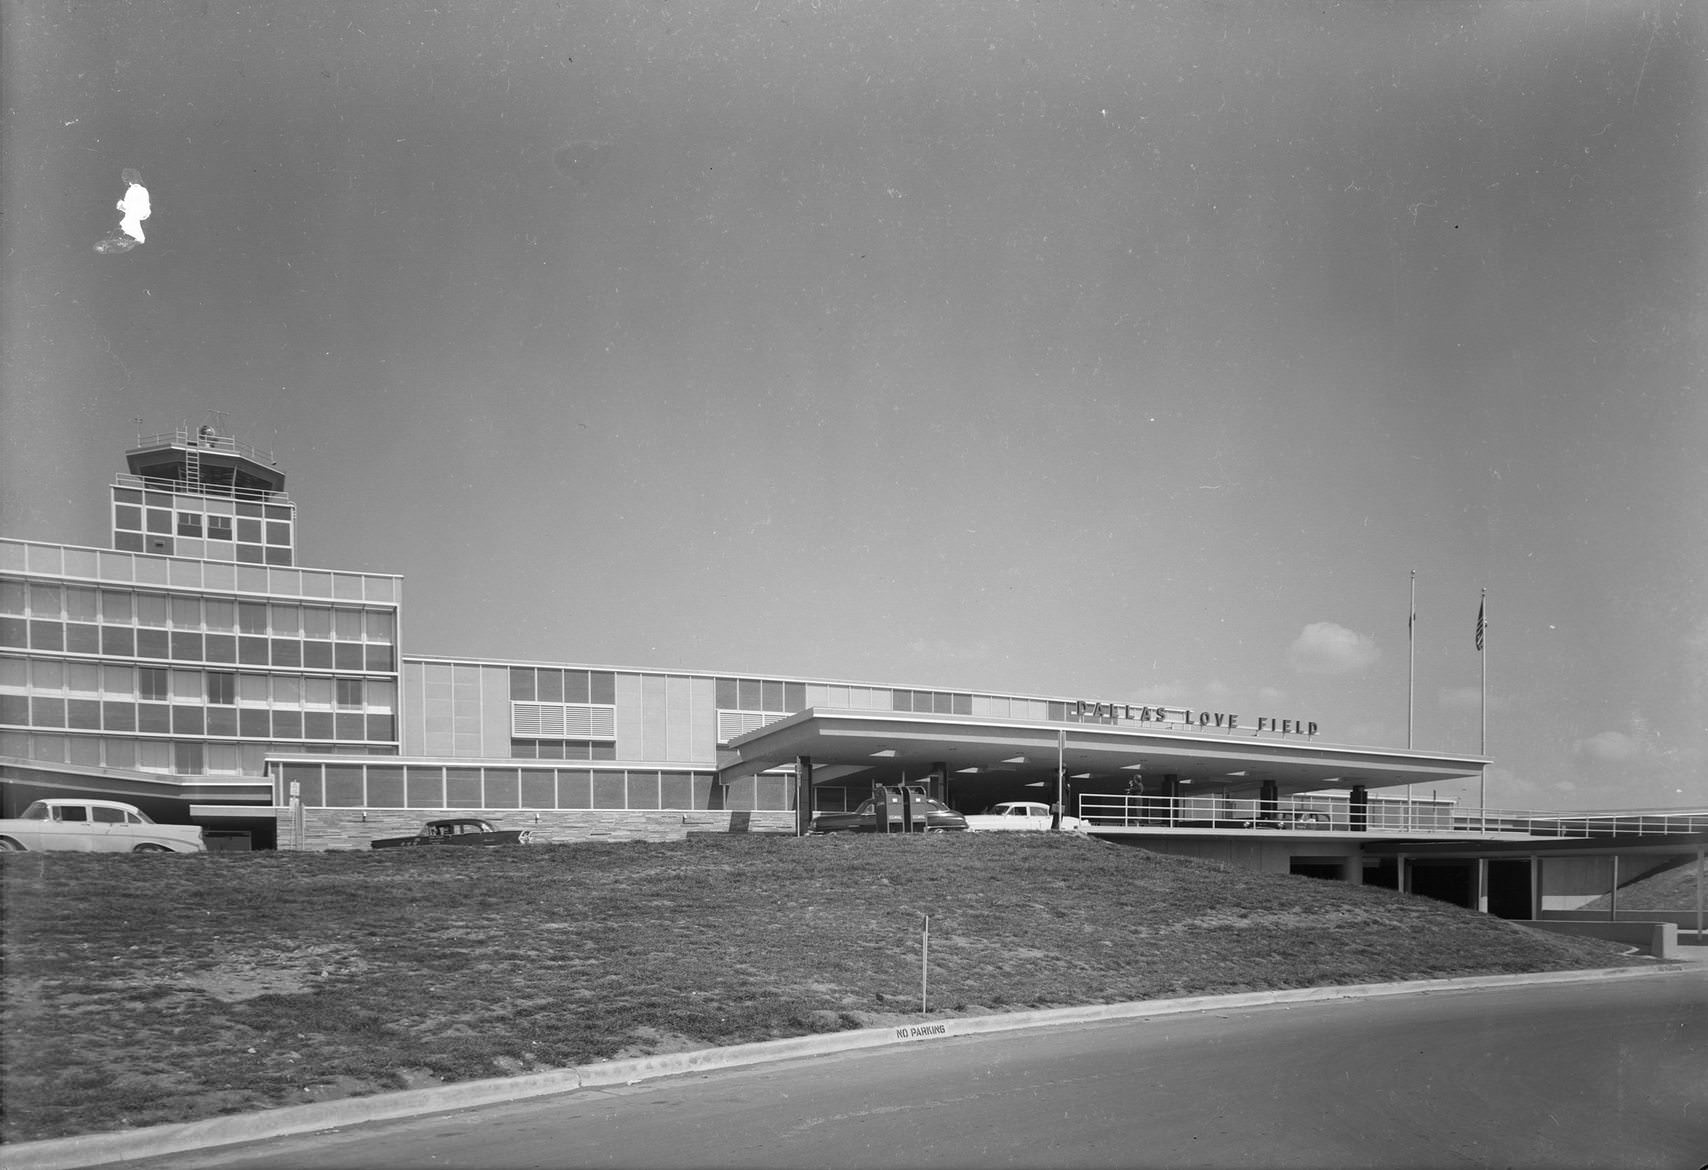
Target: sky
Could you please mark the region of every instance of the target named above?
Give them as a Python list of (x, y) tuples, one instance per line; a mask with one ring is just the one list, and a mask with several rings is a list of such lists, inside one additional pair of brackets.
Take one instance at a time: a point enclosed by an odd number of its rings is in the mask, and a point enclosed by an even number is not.
[[(1093, 3), (792, 2), (15, 2), (0, 17), (0, 532), (15, 538), (106, 546), (106, 488), (135, 438), (223, 413), (227, 432), (276, 454), (298, 508), (302, 564), (405, 575), (404, 652), (804, 677), (1183, 706), (1317, 722), (1327, 742), (1488, 756), (1491, 807), (1574, 809), (1708, 804), (1708, 397), (1705, 393), (1706, 6), (1690, 3)], [(145, 243), (97, 252), (118, 228), (131, 167), (150, 196)], [(1473, 641), (1486, 588), (1487, 650)]]

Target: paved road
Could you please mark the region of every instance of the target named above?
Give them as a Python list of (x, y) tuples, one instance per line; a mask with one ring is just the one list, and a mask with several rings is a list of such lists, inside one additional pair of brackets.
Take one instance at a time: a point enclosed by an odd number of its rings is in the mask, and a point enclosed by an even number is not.
[(1708, 1164), (1708, 977), (1699, 969), (1649, 978), (1313, 1003), (944, 1040), (640, 1084), (140, 1163), (147, 1166), (281, 1168), (705, 1166), (775, 1167), (1049, 1166), (1698, 1167)]

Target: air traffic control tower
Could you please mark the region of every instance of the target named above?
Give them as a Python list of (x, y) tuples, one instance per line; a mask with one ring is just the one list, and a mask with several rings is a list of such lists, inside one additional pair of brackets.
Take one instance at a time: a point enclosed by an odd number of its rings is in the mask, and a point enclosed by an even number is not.
[(228, 562), (287, 566), (295, 563), (295, 507), (284, 491), (285, 476), (270, 455), (221, 432), (216, 422), (138, 438), (137, 445), (125, 452), (129, 473), (119, 475), (111, 486), (113, 549)]

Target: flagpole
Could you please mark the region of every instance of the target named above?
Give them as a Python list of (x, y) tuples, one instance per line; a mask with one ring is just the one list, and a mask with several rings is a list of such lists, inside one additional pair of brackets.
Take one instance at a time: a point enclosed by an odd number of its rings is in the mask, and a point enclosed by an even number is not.
[[(1410, 571), (1410, 597), (1408, 613), (1408, 694), (1407, 717), (1407, 751), (1412, 750), (1415, 700), (1415, 677), (1416, 569)], [(1410, 829), (1414, 812), (1412, 785), (1408, 782), (1406, 789), (1406, 809), (1405, 826)]]
[[(1486, 634), (1487, 628), (1486, 587), (1482, 589), (1477, 623), (1476, 642), (1481, 663), (1481, 701), (1480, 754), (1487, 758), (1487, 665)], [(1480, 801), (1486, 816), (1487, 768), (1486, 762), (1481, 769)]]
[(1415, 676), (1416, 570), (1412, 569), (1410, 575), (1410, 607), (1408, 611), (1408, 698), (1407, 721), (1407, 750), (1413, 749), (1413, 719), (1415, 692)]

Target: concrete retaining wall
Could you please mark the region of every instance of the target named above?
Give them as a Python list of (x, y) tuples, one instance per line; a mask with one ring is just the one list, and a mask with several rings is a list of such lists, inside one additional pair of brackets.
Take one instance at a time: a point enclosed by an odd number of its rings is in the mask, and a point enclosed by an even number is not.
[(1293, 858), (1321, 862), (1339, 861), (1347, 867), (1346, 881), (1362, 882), (1362, 857), (1358, 843), (1342, 843), (1315, 839), (1311, 841), (1174, 837), (1129, 837), (1110, 838), (1123, 845), (1132, 845), (1154, 853), (1219, 861), (1239, 869), (1276, 874), (1289, 874)]
[[(316, 808), (303, 811), (304, 835), (301, 847), (309, 850), (368, 849), (373, 839), (413, 835), (429, 820), (465, 816), (485, 819), (502, 829), (528, 829), (534, 843), (569, 843), (583, 841), (683, 841), (690, 833), (776, 833), (794, 835), (795, 813), (787, 810), (549, 810), (534, 811), (462, 809), (366, 811)], [(276, 817), (279, 848), (286, 850), (295, 847), (289, 812)]]
[(1521, 924), (1556, 933), (1604, 939), (1630, 945), (1658, 958), (1669, 959), (1679, 958), (1677, 924), (1670, 922), (1644, 921), (1570, 921), (1551, 919), (1521, 921)]
[(1585, 922), (1633, 921), (1638, 922), (1670, 922), (1683, 929), (1695, 930), (1697, 922), (1696, 911), (1672, 911), (1641, 909), (1620, 909), (1616, 919), (1610, 919), (1607, 910), (1556, 910), (1544, 909), (1541, 916), (1543, 920), (1556, 921)]

